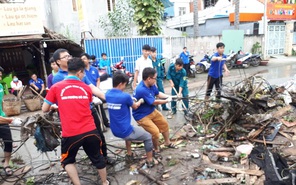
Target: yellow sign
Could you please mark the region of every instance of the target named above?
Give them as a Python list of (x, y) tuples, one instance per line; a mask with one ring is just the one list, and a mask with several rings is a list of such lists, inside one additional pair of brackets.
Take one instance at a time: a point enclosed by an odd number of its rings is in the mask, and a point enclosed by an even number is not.
[(86, 16), (85, 12), (87, 12), (85, 8), (85, 1), (83, 0), (77, 0), (78, 13), (78, 17), (80, 25), (81, 31), (82, 32), (90, 31), (88, 24), (87, 16)]
[(0, 4), (0, 36), (8, 36), (21, 35), (40, 34), (44, 33), (44, 30), (41, 15), (39, 11), (40, 9), (39, 7), (35, 5), (21, 4)]

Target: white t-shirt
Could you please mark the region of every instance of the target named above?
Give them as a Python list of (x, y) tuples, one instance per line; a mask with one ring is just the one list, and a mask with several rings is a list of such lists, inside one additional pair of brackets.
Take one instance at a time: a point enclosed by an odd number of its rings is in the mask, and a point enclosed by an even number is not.
[(17, 83), (16, 83), (12, 81), (11, 82), (10, 84), (12, 89), (16, 90), (20, 90), (22, 86), (22, 83), (19, 79)]
[(145, 68), (149, 67), (153, 68), (152, 60), (149, 58), (145, 59), (142, 55), (140, 58), (136, 60), (135, 65), (135, 71), (139, 71), (138, 76), (137, 83), (140, 83), (142, 80), (142, 73), (144, 69)]

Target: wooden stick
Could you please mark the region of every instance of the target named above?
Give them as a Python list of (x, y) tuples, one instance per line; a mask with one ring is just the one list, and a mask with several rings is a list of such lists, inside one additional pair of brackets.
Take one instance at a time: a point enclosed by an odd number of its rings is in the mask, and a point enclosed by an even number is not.
[(140, 168), (139, 167), (138, 172), (146, 177), (154, 182), (159, 185), (168, 185), (166, 183), (162, 182), (161, 181), (156, 179), (153, 177), (148, 173), (144, 170)]
[(236, 183), (238, 183), (238, 179), (236, 178), (222, 178), (220, 179), (213, 179), (201, 180), (196, 182), (197, 185), (203, 185), (216, 184), (231, 183), (231, 184)]
[(29, 88), (34, 92), (43, 100), (44, 100), (44, 96), (43, 98), (36, 90), (31, 87)]

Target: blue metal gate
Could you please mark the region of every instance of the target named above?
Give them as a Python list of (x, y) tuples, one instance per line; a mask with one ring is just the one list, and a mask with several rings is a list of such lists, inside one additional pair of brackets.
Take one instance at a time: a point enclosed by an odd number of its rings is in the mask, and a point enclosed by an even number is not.
[(157, 48), (158, 56), (159, 58), (163, 52), (163, 44), (162, 37), (138, 37), (134, 38), (121, 38), (99, 39), (93, 39), (85, 40), (84, 45), (86, 52), (91, 55), (95, 55), (98, 60), (101, 56), (101, 53), (106, 53), (111, 63), (111, 66), (120, 61), (120, 57), (124, 57), (126, 69), (129, 71), (134, 72), (135, 62), (142, 54), (142, 46), (146, 44), (156, 48)]

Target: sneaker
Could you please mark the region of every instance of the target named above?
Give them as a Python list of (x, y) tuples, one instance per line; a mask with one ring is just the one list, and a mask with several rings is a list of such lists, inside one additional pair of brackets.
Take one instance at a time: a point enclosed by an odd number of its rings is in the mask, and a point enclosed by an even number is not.
[(109, 157), (105, 157), (105, 160), (106, 164), (110, 165), (114, 165), (116, 162), (117, 161)]

